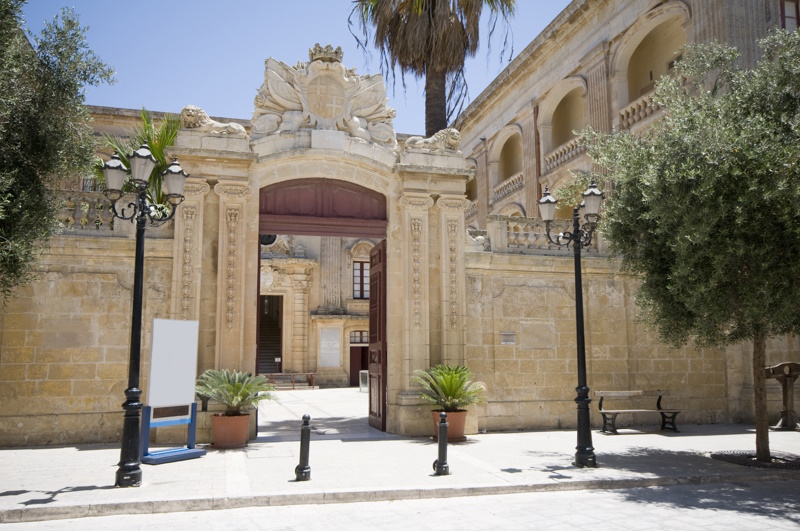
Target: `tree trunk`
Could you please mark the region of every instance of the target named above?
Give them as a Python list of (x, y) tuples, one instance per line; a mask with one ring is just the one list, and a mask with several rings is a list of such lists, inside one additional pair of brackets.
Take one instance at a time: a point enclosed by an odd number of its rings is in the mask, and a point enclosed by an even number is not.
[(764, 369), (766, 365), (766, 358), (765, 354), (766, 346), (766, 338), (762, 333), (757, 333), (754, 338), (753, 366), (754, 409), (756, 429), (756, 456), (758, 461), (763, 462), (770, 462), (771, 458), (769, 446), (769, 429), (767, 413), (766, 386), (766, 377)]
[(426, 137), (430, 137), (439, 131), (447, 127), (446, 114), (447, 101), (446, 100), (446, 76), (445, 72), (429, 71), (426, 74), (426, 84), (425, 89), (426, 105), (425, 109), (426, 117)]

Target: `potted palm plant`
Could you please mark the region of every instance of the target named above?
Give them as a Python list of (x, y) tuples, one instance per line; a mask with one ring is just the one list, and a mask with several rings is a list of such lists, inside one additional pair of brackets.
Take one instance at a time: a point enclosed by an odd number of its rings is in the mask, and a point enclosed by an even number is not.
[(443, 411), (447, 413), (448, 429), (448, 442), (458, 442), (466, 440), (464, 429), (467, 412), (465, 408), (470, 405), (483, 402), (485, 398), (485, 386), (479, 382), (472, 382), (473, 374), (470, 369), (462, 365), (448, 365), (440, 364), (425, 371), (419, 370), (415, 371), (411, 379), (423, 387), (419, 397), (439, 407), (431, 412), (434, 424), (434, 437), (438, 437), (438, 430), (435, 425), (439, 422), (439, 413)]
[(196, 383), (196, 392), (199, 396), (208, 398), (225, 406), (225, 411), (211, 416), (213, 446), (217, 448), (237, 448), (246, 446), (248, 442), (249, 415), (246, 411), (250, 406), (254, 406), (263, 400), (271, 400), (276, 398), (270, 392), (275, 390), (274, 385), (270, 384), (264, 376), (259, 375), (255, 376), (248, 372), (230, 371), (226, 369), (221, 371), (210, 369), (199, 376)]

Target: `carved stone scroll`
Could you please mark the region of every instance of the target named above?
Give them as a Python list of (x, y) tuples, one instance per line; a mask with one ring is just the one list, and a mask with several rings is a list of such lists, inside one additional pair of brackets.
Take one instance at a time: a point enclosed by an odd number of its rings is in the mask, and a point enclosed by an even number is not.
[(410, 226), (412, 239), (412, 306), (414, 327), (419, 329), (421, 318), (421, 269), (422, 265), (421, 258), (421, 250), (422, 220), (418, 218), (412, 218)]
[(238, 209), (228, 209), (226, 213), (227, 242), (226, 269), (226, 329), (230, 331), (233, 327), (235, 315), (236, 272), (237, 252), (237, 231), (240, 213)]
[(193, 273), (192, 268), (192, 264), (194, 229), (194, 222), (197, 210), (195, 206), (184, 206), (182, 210), (182, 216), (184, 224), (183, 261), (182, 267), (181, 314), (184, 320), (189, 319), (191, 301)]

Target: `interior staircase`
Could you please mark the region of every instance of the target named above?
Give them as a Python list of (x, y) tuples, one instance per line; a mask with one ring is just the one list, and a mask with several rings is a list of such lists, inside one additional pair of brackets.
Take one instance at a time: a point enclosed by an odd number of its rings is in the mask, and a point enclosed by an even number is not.
[(278, 373), (279, 366), (275, 359), (281, 357), (281, 330), (276, 321), (267, 319), (262, 317), (260, 322), (259, 339), (257, 358), (257, 374), (269, 374)]

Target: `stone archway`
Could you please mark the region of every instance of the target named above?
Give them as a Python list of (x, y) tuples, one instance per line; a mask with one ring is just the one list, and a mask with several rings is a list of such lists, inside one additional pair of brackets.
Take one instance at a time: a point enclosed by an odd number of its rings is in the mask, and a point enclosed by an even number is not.
[[(369, 282), (369, 260), (352, 260), (351, 250), (357, 245), (373, 245), (386, 238), (387, 216), (387, 198), (381, 193), (354, 183), (326, 178), (303, 178), (274, 183), (259, 189), (259, 234), (279, 235), (271, 246), (260, 245), (259, 298), (281, 294), (284, 298), (285, 324), (281, 333), (286, 348), (282, 352), (283, 372), (305, 373), (314, 372), (318, 383), (329, 385), (346, 385), (351, 381), (347, 329), (368, 327), (368, 292), (363, 289)], [(289, 278), (283, 285), (265, 284), (264, 278), (270, 280), (277, 275)], [(261, 344), (264, 326), (257, 326), (257, 343)]]

